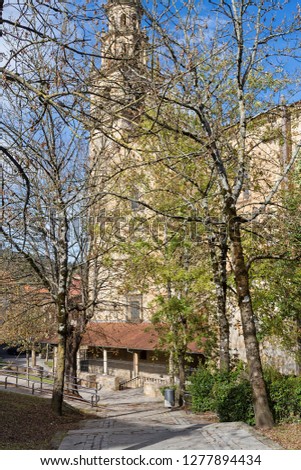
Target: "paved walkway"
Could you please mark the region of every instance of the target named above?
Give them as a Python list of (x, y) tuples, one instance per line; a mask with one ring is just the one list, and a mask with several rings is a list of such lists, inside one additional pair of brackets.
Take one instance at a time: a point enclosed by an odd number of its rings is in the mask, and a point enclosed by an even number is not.
[[(227, 450), (238, 449), (258, 450), (281, 449), (277, 444), (262, 436), (244, 423), (213, 423), (207, 420), (205, 415), (195, 415), (184, 410), (175, 409), (171, 411), (165, 408), (163, 398), (159, 400), (144, 396), (141, 389), (113, 392), (100, 391), (100, 399), (98, 411), (93, 413), (93, 419), (83, 420), (81, 429), (69, 431), (59, 446), (60, 450), (100, 450), (104, 449), (143, 450)], [(88, 412), (92, 412), (90, 405), (82, 402), (69, 401), (71, 405), (83, 408)], [(22, 393), (32, 393), (24, 388), (17, 389), (13, 387), (11, 391)], [(22, 365), (27, 360), (23, 357), (12, 359)], [(0, 390), (5, 388), (1, 385)]]
[(69, 431), (59, 446), (59, 450), (102, 450), (107, 449), (140, 450), (210, 450), (222, 450), (241, 449), (256, 450), (281, 449), (277, 444), (262, 436), (244, 423), (211, 423), (203, 416), (195, 415), (179, 409), (170, 410), (165, 408), (162, 400), (145, 397), (140, 389), (115, 392), (102, 392), (99, 409), (96, 414), (97, 418), (83, 421), (81, 429)]

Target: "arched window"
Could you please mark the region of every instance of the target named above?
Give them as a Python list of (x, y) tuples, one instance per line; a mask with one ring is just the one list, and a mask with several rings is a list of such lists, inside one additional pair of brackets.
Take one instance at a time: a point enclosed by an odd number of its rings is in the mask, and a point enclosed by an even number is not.
[(122, 27), (126, 26), (126, 15), (123, 13), (120, 17), (120, 26)]
[(137, 27), (137, 15), (135, 14), (132, 15), (132, 21), (133, 27), (136, 31)]

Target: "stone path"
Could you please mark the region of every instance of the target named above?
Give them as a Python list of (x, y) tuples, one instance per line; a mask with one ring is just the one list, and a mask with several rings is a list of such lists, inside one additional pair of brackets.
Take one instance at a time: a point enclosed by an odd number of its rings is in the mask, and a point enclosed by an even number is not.
[(101, 397), (99, 409), (97, 413), (98, 418), (83, 421), (81, 429), (69, 431), (59, 446), (59, 450), (100, 450), (104, 449), (143, 450), (194, 450), (203, 449), (220, 450), (243, 449), (256, 450), (281, 449), (278, 445), (258, 433), (243, 423), (211, 423), (205, 420), (204, 416), (194, 415), (183, 410), (176, 409), (171, 410), (164, 408), (163, 400), (153, 399), (144, 396), (140, 389), (117, 392), (103, 393)]

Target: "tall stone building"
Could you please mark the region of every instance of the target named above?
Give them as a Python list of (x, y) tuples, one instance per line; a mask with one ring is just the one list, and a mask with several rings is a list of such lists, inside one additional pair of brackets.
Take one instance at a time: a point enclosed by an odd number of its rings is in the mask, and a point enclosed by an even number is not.
[[(139, 0), (110, 0), (104, 6), (108, 22), (108, 31), (102, 35), (102, 69), (93, 73), (92, 100), (93, 111), (96, 116), (97, 127), (93, 131), (91, 139), (91, 161), (94, 201), (92, 234), (94, 238), (92, 242), (95, 248), (96, 254), (100, 259), (104, 251), (112, 248), (111, 244), (128, 236), (130, 213), (136, 213), (141, 207), (137, 204), (114, 197), (114, 194), (123, 194), (125, 188), (119, 186), (118, 175), (124, 167), (136, 162), (138, 157), (135, 152), (135, 131), (144, 103), (144, 88), (147, 75), (147, 38), (141, 27), (142, 10)], [(100, 298), (104, 299), (105, 307), (96, 314), (96, 320), (109, 321), (143, 320), (142, 296), (138, 293), (125, 291), (123, 287), (122, 256), (119, 252), (112, 256), (113, 262), (104, 269), (102, 260), (95, 275), (105, 277), (105, 282), (101, 282), (102, 287), (99, 291)], [(137, 189), (133, 184), (130, 191), (135, 198)]]
[[(128, 179), (120, 178), (124, 170), (139, 163), (139, 152), (135, 151), (140, 122), (146, 105), (145, 97), (152, 83), (148, 67), (148, 41), (142, 26), (143, 11), (139, 0), (108, 0), (104, 7), (107, 16), (108, 28), (102, 36), (102, 65), (100, 70), (94, 70), (91, 91), (91, 102), (96, 124), (91, 136), (91, 191), (93, 206), (92, 213), (92, 244), (95, 262), (90, 276), (91, 288), (97, 284), (98, 300), (95, 315), (83, 340), (81, 352), (81, 369), (83, 373), (102, 374), (101, 381), (106, 381), (114, 388), (117, 381), (132, 380), (133, 384), (139, 383), (136, 378), (168, 379), (168, 354), (156, 353), (158, 346), (158, 334), (149, 324), (150, 317), (148, 306), (156, 293), (151, 287), (148, 292), (143, 292), (127, 282), (124, 264), (126, 256), (120, 249), (114, 250), (115, 243), (126, 241), (129, 235), (129, 219), (146, 210), (139, 203), (139, 179), (128, 172)], [(251, 149), (255, 148), (256, 158), (251, 162), (250, 171), (253, 177), (254, 188), (247, 185), (241, 199), (241, 215), (255, 207), (258, 200), (262, 199), (285, 166), (290, 153), (294, 151), (300, 132), (299, 120), (300, 108), (298, 104), (292, 107), (276, 109), (254, 119), (247, 144)], [(239, 316), (231, 314), (231, 341), (232, 353), (244, 358), (244, 346)], [(278, 367), (286, 372), (295, 371), (294, 361), (288, 363), (288, 354), (277, 351), (269, 343), (262, 355), (270, 362), (276, 362)], [(190, 350), (194, 366), (203, 359), (202, 352), (193, 344)]]
[[(155, 295), (151, 288), (147, 294), (128, 282), (124, 266), (125, 256), (119, 246), (115, 251), (114, 246), (126, 241), (131, 235), (131, 219), (145, 214), (145, 209), (139, 202), (139, 182), (129, 171), (126, 179), (117, 177), (125, 167), (129, 168), (139, 163), (139, 153), (135, 150), (139, 126), (145, 106), (145, 98), (150, 79), (148, 67), (148, 39), (141, 25), (143, 12), (139, 0), (108, 0), (104, 7), (108, 24), (107, 31), (102, 34), (102, 64), (100, 70), (95, 69), (92, 74), (91, 101), (96, 124), (91, 136), (90, 154), (92, 207), (91, 214), (92, 249), (95, 261), (91, 270), (90, 278), (91, 290), (96, 284), (98, 292), (98, 302), (93, 320), (88, 326), (87, 332), (83, 339), (81, 351), (81, 373), (101, 374), (101, 382), (115, 389), (117, 382), (129, 380), (134, 386), (147, 378), (161, 383), (168, 379), (168, 355), (157, 351), (159, 345), (158, 334), (151, 325), (148, 305)], [(202, 355), (196, 345), (192, 344), (190, 350), (195, 366)], [(116, 197), (117, 194), (130, 196), (128, 198)]]

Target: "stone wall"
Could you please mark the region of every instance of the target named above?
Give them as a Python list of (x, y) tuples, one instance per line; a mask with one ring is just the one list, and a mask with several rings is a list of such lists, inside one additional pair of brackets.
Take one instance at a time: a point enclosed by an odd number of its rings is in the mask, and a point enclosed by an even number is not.
[[(260, 352), (263, 365), (268, 365), (276, 369), (283, 374), (289, 374), (300, 375), (300, 367), (297, 363), (294, 355), (294, 351), (290, 351), (283, 348), (279, 343), (279, 339), (270, 337), (271, 338), (260, 343)], [(232, 359), (246, 361), (246, 354), (240, 319), (239, 309), (237, 309), (234, 313), (230, 331), (230, 346)]]

